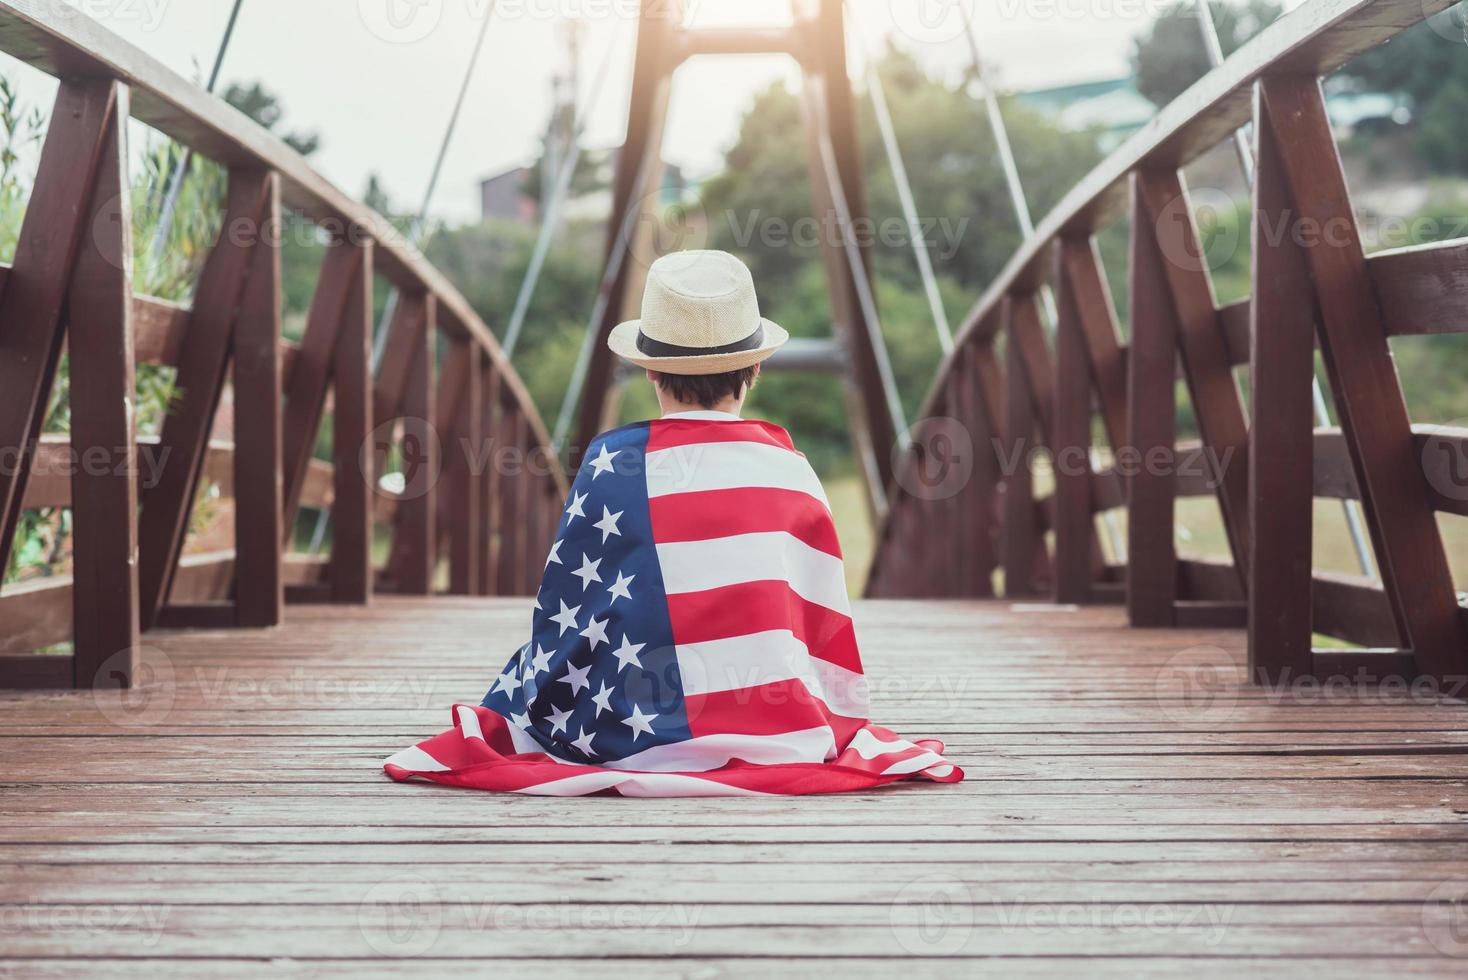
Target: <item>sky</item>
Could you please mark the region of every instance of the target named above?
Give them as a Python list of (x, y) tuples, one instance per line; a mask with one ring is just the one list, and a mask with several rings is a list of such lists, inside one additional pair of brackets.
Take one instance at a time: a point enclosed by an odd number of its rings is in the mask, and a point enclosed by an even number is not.
[[(431, 210), (439, 218), (457, 222), (477, 218), (477, 179), (534, 160), (552, 99), (550, 77), (565, 66), (564, 24), (571, 18), (582, 22), (582, 104), (588, 109), (587, 145), (619, 144), (625, 124), (635, 34), (636, 0), (245, 0), (222, 73), (222, 82), (261, 80), (285, 106), (285, 129), (319, 131), (323, 147), (312, 159), (317, 169), (349, 194), (360, 197), (370, 174), (376, 173), (399, 209), (414, 210), (422, 197), (479, 29), (489, 16), (485, 45), (473, 69), (467, 100)], [(851, 0), (856, 22), (849, 43), (854, 71), (859, 71), (864, 53), (890, 38), (935, 73), (953, 75), (967, 63), (963, 15), (969, 12), (988, 71), (1006, 88), (1028, 89), (1125, 74), (1133, 39), (1169, 0)], [(798, 80), (794, 63), (783, 57), (720, 56), (692, 60), (675, 77), (664, 156), (697, 176), (715, 171), (753, 94), (776, 79)], [(174, 70), (201, 80), (211, 67), (233, 0), (66, 0)], [(787, 0), (686, 0), (692, 26), (772, 25), (790, 22)], [(592, 86), (605, 63), (604, 84)]]

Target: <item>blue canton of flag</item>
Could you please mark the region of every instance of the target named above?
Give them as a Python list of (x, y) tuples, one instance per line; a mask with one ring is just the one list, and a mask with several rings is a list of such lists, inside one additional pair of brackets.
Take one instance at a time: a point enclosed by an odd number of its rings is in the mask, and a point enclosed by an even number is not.
[(481, 703), (532, 737), (549, 753), (574, 762), (607, 763), (656, 746), (688, 740), (690, 735), (667, 601), (652, 531), (644, 466), (650, 425), (642, 422), (606, 433), (593, 442), (575, 479), (547, 561), (534, 611), (531, 641), (514, 654)]

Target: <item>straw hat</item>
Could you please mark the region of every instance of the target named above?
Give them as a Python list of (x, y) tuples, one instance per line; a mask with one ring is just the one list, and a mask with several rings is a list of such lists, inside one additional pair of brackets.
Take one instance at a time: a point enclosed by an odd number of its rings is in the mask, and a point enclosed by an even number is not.
[(751, 273), (741, 261), (725, 251), (691, 250), (668, 254), (651, 264), (641, 305), (642, 318), (618, 324), (607, 341), (612, 352), (636, 365), (672, 374), (705, 375), (744, 369), (765, 359), (790, 338), (786, 330), (760, 315)]

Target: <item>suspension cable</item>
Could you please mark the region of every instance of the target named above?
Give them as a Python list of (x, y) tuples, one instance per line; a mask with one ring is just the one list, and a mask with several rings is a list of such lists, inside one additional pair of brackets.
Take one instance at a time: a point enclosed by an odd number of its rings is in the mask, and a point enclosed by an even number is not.
[[(1343, 498), (1342, 505), (1345, 519), (1359, 565), (1365, 576), (1376, 577), (1372, 552), (1368, 542), (1359, 502)], [(1210, 68), (1217, 68), (1224, 60), (1221, 43), (1214, 18), (1207, 0), (1194, 0), (1194, 7)], [(1234, 131), (1233, 138), (1246, 185), (1252, 186), (1255, 178), (1255, 162), (1246, 128), (1242, 127)], [(1316, 425), (1330, 428), (1333, 423), (1321, 383), (1312, 362), (1312, 404)]]
[[(184, 145), (178, 165), (171, 175), (166, 193), (160, 209), (159, 222), (150, 244), (150, 258), (156, 264), (161, 257), (170, 233), (183, 184), (191, 164), (192, 147)], [(212, 94), (215, 90), (225, 57), (231, 43), (243, 0), (234, 0), (212, 67), (205, 91)]]
[(879, 71), (854, 4), (848, 1), (845, 5), (856, 35), (860, 36), (865, 78), (872, 100), (879, 131), (907, 226), (909, 241), (921, 279), (943, 354), (951, 352), (953, 345), (952, 330), (943, 306), (912, 190)]
[(555, 183), (545, 209), (531, 259), (521, 283), (511, 317), (501, 345), (506, 359), (511, 359), (517, 346), (542, 269), (561, 216), (561, 209), (568, 196), (583, 149), (582, 138), (602, 91), (615, 48), (610, 42), (595, 75), (589, 97), (577, 101), (586, 103), (584, 111), (575, 110), (576, 122), (570, 137), (570, 151), (558, 170)]

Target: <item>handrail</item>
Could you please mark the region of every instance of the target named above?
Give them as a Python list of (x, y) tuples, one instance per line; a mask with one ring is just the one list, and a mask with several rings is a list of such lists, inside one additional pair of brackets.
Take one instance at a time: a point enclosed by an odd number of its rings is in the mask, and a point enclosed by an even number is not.
[[(1457, 597), (1435, 514), (1464, 512), (1461, 460), (1468, 457), (1468, 438), (1461, 429), (1412, 426), (1388, 341), (1394, 335), (1468, 332), (1468, 292), (1443, 284), (1460, 281), (1468, 239), (1366, 255), (1318, 79), (1451, 5), (1454, 0), (1312, 0), (1278, 20), (1173, 101), (1080, 181), (1023, 241), (965, 318), (925, 397), (912, 447), (901, 458), (868, 583), (868, 594), (896, 596), (992, 596), (997, 569), (1011, 598), (1047, 592), (1058, 602), (1124, 601), (1133, 626), (1248, 626), (1251, 677), (1263, 683), (1342, 675), (1447, 677), (1468, 669), (1468, 614)], [(1177, 259), (1203, 253), (1181, 168), (1251, 123), (1260, 149), (1251, 216), (1253, 296), (1219, 307), (1205, 263)], [(1311, 505), (1316, 496), (1360, 500), (1369, 518), (1381, 580), (1375, 583), (1315, 571), (1311, 558)], [(1174, 541), (1175, 499), (1203, 491), (1217, 494), (1232, 561), (1224, 564), (1178, 555)], [(1130, 333), (1122, 340), (1094, 236), (1130, 206)], [(1186, 380), (1201, 438), (1202, 474), (1184, 473), (1174, 420), (1178, 377)], [(1308, 387), (1317, 350), (1328, 368), (1342, 423), (1339, 429), (1315, 427)], [(1128, 510), (1128, 555), (1112, 564), (1096, 542), (1094, 515), (1122, 506)], [(1037, 499), (1026, 455), (1038, 444), (1052, 461), (1055, 492)], [(1039, 293), (1052, 284), (1060, 298), (1053, 344), (1040, 325)], [(1091, 447), (1096, 410), (1117, 464), (1097, 470)], [(1269, 233), (1282, 222), (1334, 230), (1328, 238)], [(1364, 649), (1315, 650), (1311, 632), (1340, 637)], [(1241, 364), (1251, 372), (1248, 410), (1233, 371)], [(994, 342), (1002, 330), (1006, 340), (1002, 365)]]
[[(222, 164), (273, 170), (281, 179), (282, 202), (318, 222), (334, 222), (371, 239), (375, 246), (374, 269), (402, 290), (430, 292), (438, 299), (441, 322), (483, 349), (529, 422), (536, 443), (549, 446), (549, 434), (522, 381), (511, 368), (491, 330), (454, 286), (384, 217), (347, 195), (314, 169), (304, 157), (279, 138), (220, 99), (209, 94), (81, 12), (65, 4), (0, 2), (0, 50), (55, 76), (112, 77), (131, 88), (131, 116)], [(553, 475), (564, 493), (564, 474)]]

